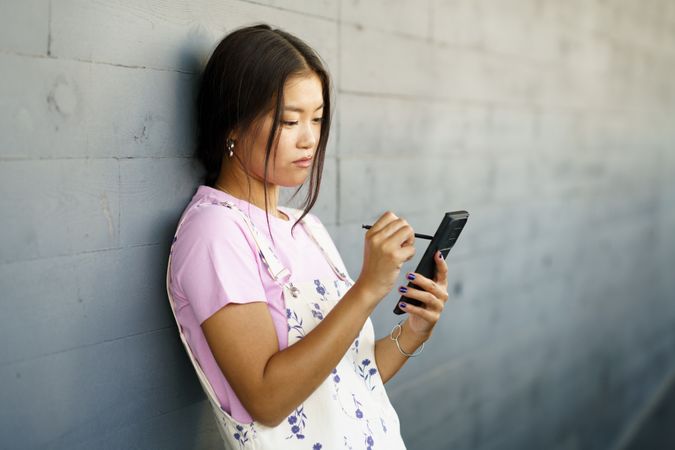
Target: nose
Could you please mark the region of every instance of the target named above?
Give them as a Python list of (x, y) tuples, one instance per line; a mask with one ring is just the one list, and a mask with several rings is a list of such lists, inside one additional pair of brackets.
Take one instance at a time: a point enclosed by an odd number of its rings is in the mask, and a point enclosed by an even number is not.
[(298, 146), (303, 149), (307, 149), (315, 147), (318, 140), (316, 135), (317, 131), (310, 125), (306, 125), (302, 127), (302, 130), (299, 137)]

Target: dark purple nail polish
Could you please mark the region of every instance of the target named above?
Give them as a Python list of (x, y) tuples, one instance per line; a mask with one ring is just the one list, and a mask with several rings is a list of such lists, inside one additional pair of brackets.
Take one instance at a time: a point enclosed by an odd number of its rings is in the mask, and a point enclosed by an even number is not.
[(412, 280), (416, 279), (415, 278), (415, 275), (411, 273), (410, 272), (407, 276), (407, 279)]
[(399, 305), (401, 308), (405, 308), (406, 306), (406, 304), (402, 302), (400, 302)]
[(407, 287), (402, 286), (400, 287), (399, 288), (399, 292), (405, 293), (408, 290)]

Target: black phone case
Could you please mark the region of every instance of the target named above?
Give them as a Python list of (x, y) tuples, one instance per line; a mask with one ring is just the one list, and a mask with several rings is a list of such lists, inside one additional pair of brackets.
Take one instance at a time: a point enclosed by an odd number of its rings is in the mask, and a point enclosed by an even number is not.
[[(462, 210), (460, 211), (446, 212), (438, 228), (414, 272), (418, 273), (428, 278), (433, 279), (435, 275), (436, 261), (435, 263), (434, 256), (439, 249), (444, 258), (446, 258), (467, 222), (469, 214), (467, 211)], [(417, 306), (425, 306), (422, 302), (412, 298), (401, 296), (397, 302), (393, 312), (398, 315), (404, 314), (406, 311), (398, 307), (401, 301)], [(409, 281), (406, 287), (420, 288)]]

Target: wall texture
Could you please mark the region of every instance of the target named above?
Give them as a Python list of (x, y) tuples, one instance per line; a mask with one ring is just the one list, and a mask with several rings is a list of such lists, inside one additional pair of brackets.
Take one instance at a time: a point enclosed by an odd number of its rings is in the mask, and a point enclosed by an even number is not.
[[(299, 35), (319, 51), (335, 78), (337, 108), (320, 199), (314, 211), (328, 226), (354, 278), (360, 273), (364, 229), (387, 209), (407, 219), (419, 233), (433, 233), (444, 211), (467, 209), (472, 217), (449, 258), (451, 299), (423, 355), (410, 361), (387, 386), (410, 449), (611, 449), (675, 366), (675, 173), (675, 3), (668, 1), (535, 0), (311, 1), (238, 1), (110, 2), (30, 0), (0, 2), (0, 231), (0, 342), (0, 447), (23, 449), (215, 449), (219, 440), (205, 399), (179, 340), (166, 298), (164, 282), (168, 245), (179, 215), (199, 183), (200, 168), (190, 159), (193, 141), (193, 104), (199, 73), (217, 40), (234, 28), (263, 20)], [(399, 318), (390, 312), (398, 296), (391, 294), (372, 316), (378, 337), (386, 335)], [(416, 242), (420, 258), (427, 241)], [(402, 269), (414, 271), (418, 257)]]

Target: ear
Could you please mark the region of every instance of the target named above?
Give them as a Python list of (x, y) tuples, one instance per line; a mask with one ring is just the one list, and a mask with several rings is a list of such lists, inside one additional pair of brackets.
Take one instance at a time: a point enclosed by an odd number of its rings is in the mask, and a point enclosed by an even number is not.
[(228, 135), (227, 138), (234, 140), (236, 142), (238, 139), (239, 135), (239, 131), (238, 127), (236, 127), (232, 129)]

